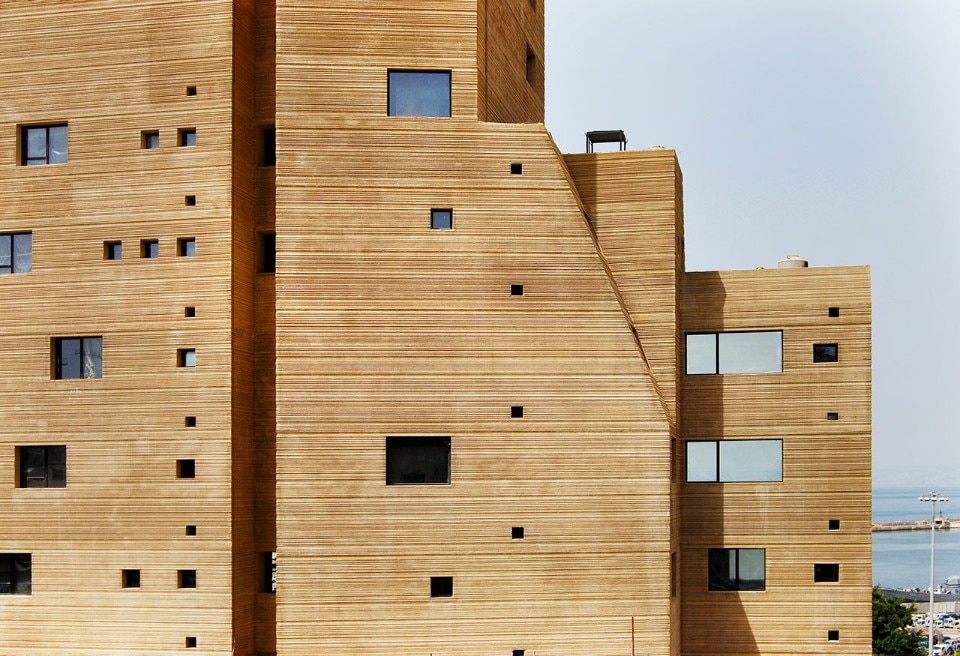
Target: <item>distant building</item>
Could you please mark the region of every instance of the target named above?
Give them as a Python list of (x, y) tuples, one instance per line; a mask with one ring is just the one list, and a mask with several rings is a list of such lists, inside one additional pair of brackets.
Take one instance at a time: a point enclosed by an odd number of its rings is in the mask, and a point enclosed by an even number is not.
[(0, 652), (23, 656), (106, 654), (457, 655), (870, 654), (871, 306), (868, 268), (787, 268), (726, 272), (687, 272), (684, 265), (682, 182), (675, 151), (667, 149), (560, 155), (543, 124), (543, 3), (536, 0), (276, 0), (5, 1), (0, 6), (0, 341), (6, 371), (0, 386), (0, 518)]

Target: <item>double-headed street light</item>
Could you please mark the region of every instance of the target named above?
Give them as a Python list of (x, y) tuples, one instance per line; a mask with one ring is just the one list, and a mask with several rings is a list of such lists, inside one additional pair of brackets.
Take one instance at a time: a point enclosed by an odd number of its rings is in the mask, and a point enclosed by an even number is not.
[(934, 650), (934, 593), (935, 571), (935, 542), (936, 520), (936, 506), (937, 502), (945, 503), (949, 502), (949, 498), (944, 496), (937, 492), (933, 492), (929, 495), (919, 497), (920, 502), (932, 502), (931, 537), (930, 578), (929, 599), (929, 632), (928, 645), (929, 655), (933, 656)]

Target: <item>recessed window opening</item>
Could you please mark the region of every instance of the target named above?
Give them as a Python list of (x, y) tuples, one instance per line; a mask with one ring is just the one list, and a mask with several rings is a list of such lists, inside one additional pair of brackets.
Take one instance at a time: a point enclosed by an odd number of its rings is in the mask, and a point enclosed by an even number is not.
[(146, 149), (156, 149), (160, 147), (160, 142), (159, 131), (153, 130), (149, 131), (141, 131), (141, 148)]
[(197, 525), (186, 525), (185, 530), (185, 536), (197, 536)]
[(149, 240), (141, 240), (141, 257), (147, 259), (154, 259), (159, 257), (159, 244), (158, 240), (153, 239)]
[(54, 373), (55, 379), (83, 379), (102, 378), (103, 372), (102, 337), (78, 337), (58, 338), (54, 339), (54, 356), (55, 362)]
[(451, 438), (446, 436), (391, 436), (386, 438), (386, 485), (450, 484)]
[(184, 423), (185, 427), (196, 427), (197, 423), (197, 418), (194, 416), (186, 416), (184, 419)]
[(178, 145), (182, 147), (191, 147), (196, 145), (197, 141), (197, 136), (196, 129), (192, 128), (187, 128), (178, 130)]
[(271, 167), (276, 165), (276, 130), (274, 126), (270, 126), (263, 129), (261, 135), (262, 140), (261, 165)]
[(276, 552), (272, 551), (262, 553), (262, 564), (263, 572), (262, 591), (266, 593), (276, 593), (277, 589), (277, 559)]
[(814, 583), (833, 582), (839, 582), (839, 564), (835, 563), (818, 563), (814, 565)]
[(0, 595), (9, 594), (15, 594), (32, 595), (32, 553), (0, 553)]
[(826, 416), (827, 420), (829, 420), (834, 421), (839, 420), (839, 413), (837, 412), (827, 412)]
[(535, 54), (531, 47), (528, 44), (526, 51), (526, 63), (525, 74), (527, 82), (531, 85), (535, 85), (537, 76), (537, 59)]
[(185, 206), (197, 206), (197, 199), (196, 195), (185, 195), (184, 202)]
[(196, 239), (191, 237), (189, 238), (178, 238), (178, 255), (182, 257), (192, 257), (196, 255)]
[(709, 591), (765, 591), (765, 550), (754, 548), (708, 549)]
[(53, 125), (31, 126), (22, 126), (21, 131), (21, 164), (25, 166), (67, 163), (67, 124), (55, 124)]
[(186, 95), (189, 96), (196, 96), (197, 94), (197, 87), (192, 85), (186, 87)]
[(686, 334), (686, 374), (736, 374), (781, 373), (783, 369), (782, 362), (782, 331), (759, 331), (757, 332), (692, 333)]
[(196, 465), (194, 459), (178, 459), (176, 462), (176, 474), (178, 479), (194, 479), (196, 476)]
[(830, 519), (828, 522), (828, 530), (833, 531), (840, 530), (841, 522), (839, 519)]
[(21, 233), (0, 233), (0, 275), (9, 274), (28, 273), (32, 271), (32, 233), (28, 232)]
[(387, 87), (388, 103), (388, 116), (450, 117), (452, 101), (451, 82), (451, 71), (389, 70)]
[(187, 368), (191, 368), (196, 367), (197, 363), (196, 353), (196, 349), (178, 349), (178, 367)]
[(430, 582), (430, 597), (453, 597), (453, 577), (447, 576), (443, 576), (441, 577), (431, 577)]
[(686, 443), (687, 483), (708, 483), (713, 482), (726, 483), (779, 482), (783, 481), (783, 441), (777, 439), (765, 440), (690, 441)]
[(19, 466), (19, 488), (66, 488), (67, 467), (66, 452), (66, 445), (53, 445), (51, 446), (23, 446), (17, 447), (16, 454)]
[(193, 306), (186, 306), (184, 309), (184, 317), (191, 318), (196, 316), (196, 308)]
[(524, 527), (512, 527), (511, 532), (511, 539), (524, 539)]
[(437, 230), (449, 230), (453, 228), (453, 213), (452, 209), (435, 209), (431, 209), (431, 228)]
[(524, 286), (521, 284), (511, 284), (511, 295), (516, 296), (524, 296)]
[(524, 406), (511, 406), (511, 418), (522, 418), (524, 415)]
[(524, 656), (525, 652), (525, 650), (519, 649), (514, 649), (516, 650), (512, 650), (512, 656)]
[(813, 362), (818, 363), (833, 363), (838, 362), (838, 344), (834, 343), (829, 344), (813, 344)]
[(261, 273), (275, 273), (276, 269), (276, 233), (263, 233), (261, 236)]
[(523, 163), (510, 163), (510, 173), (513, 175), (522, 175), (523, 171)]
[(828, 641), (839, 641), (840, 637), (840, 633), (839, 630), (828, 630)]
[(828, 310), (828, 316), (832, 318), (836, 318), (840, 316), (840, 308), (838, 307), (829, 307)]
[(122, 569), (121, 584), (123, 588), (141, 588), (141, 571), (138, 569)]
[(185, 648), (197, 648), (197, 638), (192, 636), (185, 637)]
[(184, 569), (182, 570), (178, 570), (178, 588), (185, 589), (193, 589), (197, 587), (197, 575), (196, 570), (190, 569)]
[(105, 241), (103, 245), (104, 260), (120, 260), (122, 257), (122, 242), (118, 241)]

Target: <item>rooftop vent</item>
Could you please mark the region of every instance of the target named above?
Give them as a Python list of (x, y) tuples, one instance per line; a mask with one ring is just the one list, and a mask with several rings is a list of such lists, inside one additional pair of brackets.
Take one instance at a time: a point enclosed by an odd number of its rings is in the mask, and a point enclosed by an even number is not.
[(619, 143), (619, 150), (625, 152), (627, 139), (623, 130), (602, 130), (586, 132), (586, 152), (590, 153), (594, 152), (594, 144), (601, 143)]
[(778, 269), (803, 268), (808, 268), (808, 261), (800, 256), (794, 255), (790, 255), (778, 261)]

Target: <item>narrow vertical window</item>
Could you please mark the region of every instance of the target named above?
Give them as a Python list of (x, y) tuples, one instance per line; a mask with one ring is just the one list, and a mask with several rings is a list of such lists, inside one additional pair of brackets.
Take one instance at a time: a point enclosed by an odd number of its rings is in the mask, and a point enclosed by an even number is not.
[(263, 128), (261, 136), (262, 140), (261, 165), (271, 167), (276, 165), (276, 130), (274, 126)]
[(262, 553), (263, 583), (262, 591), (266, 593), (276, 593), (277, 589), (277, 556), (275, 551)]
[(261, 267), (260, 272), (265, 273), (275, 273), (276, 269), (276, 233), (263, 233), (261, 236)]

